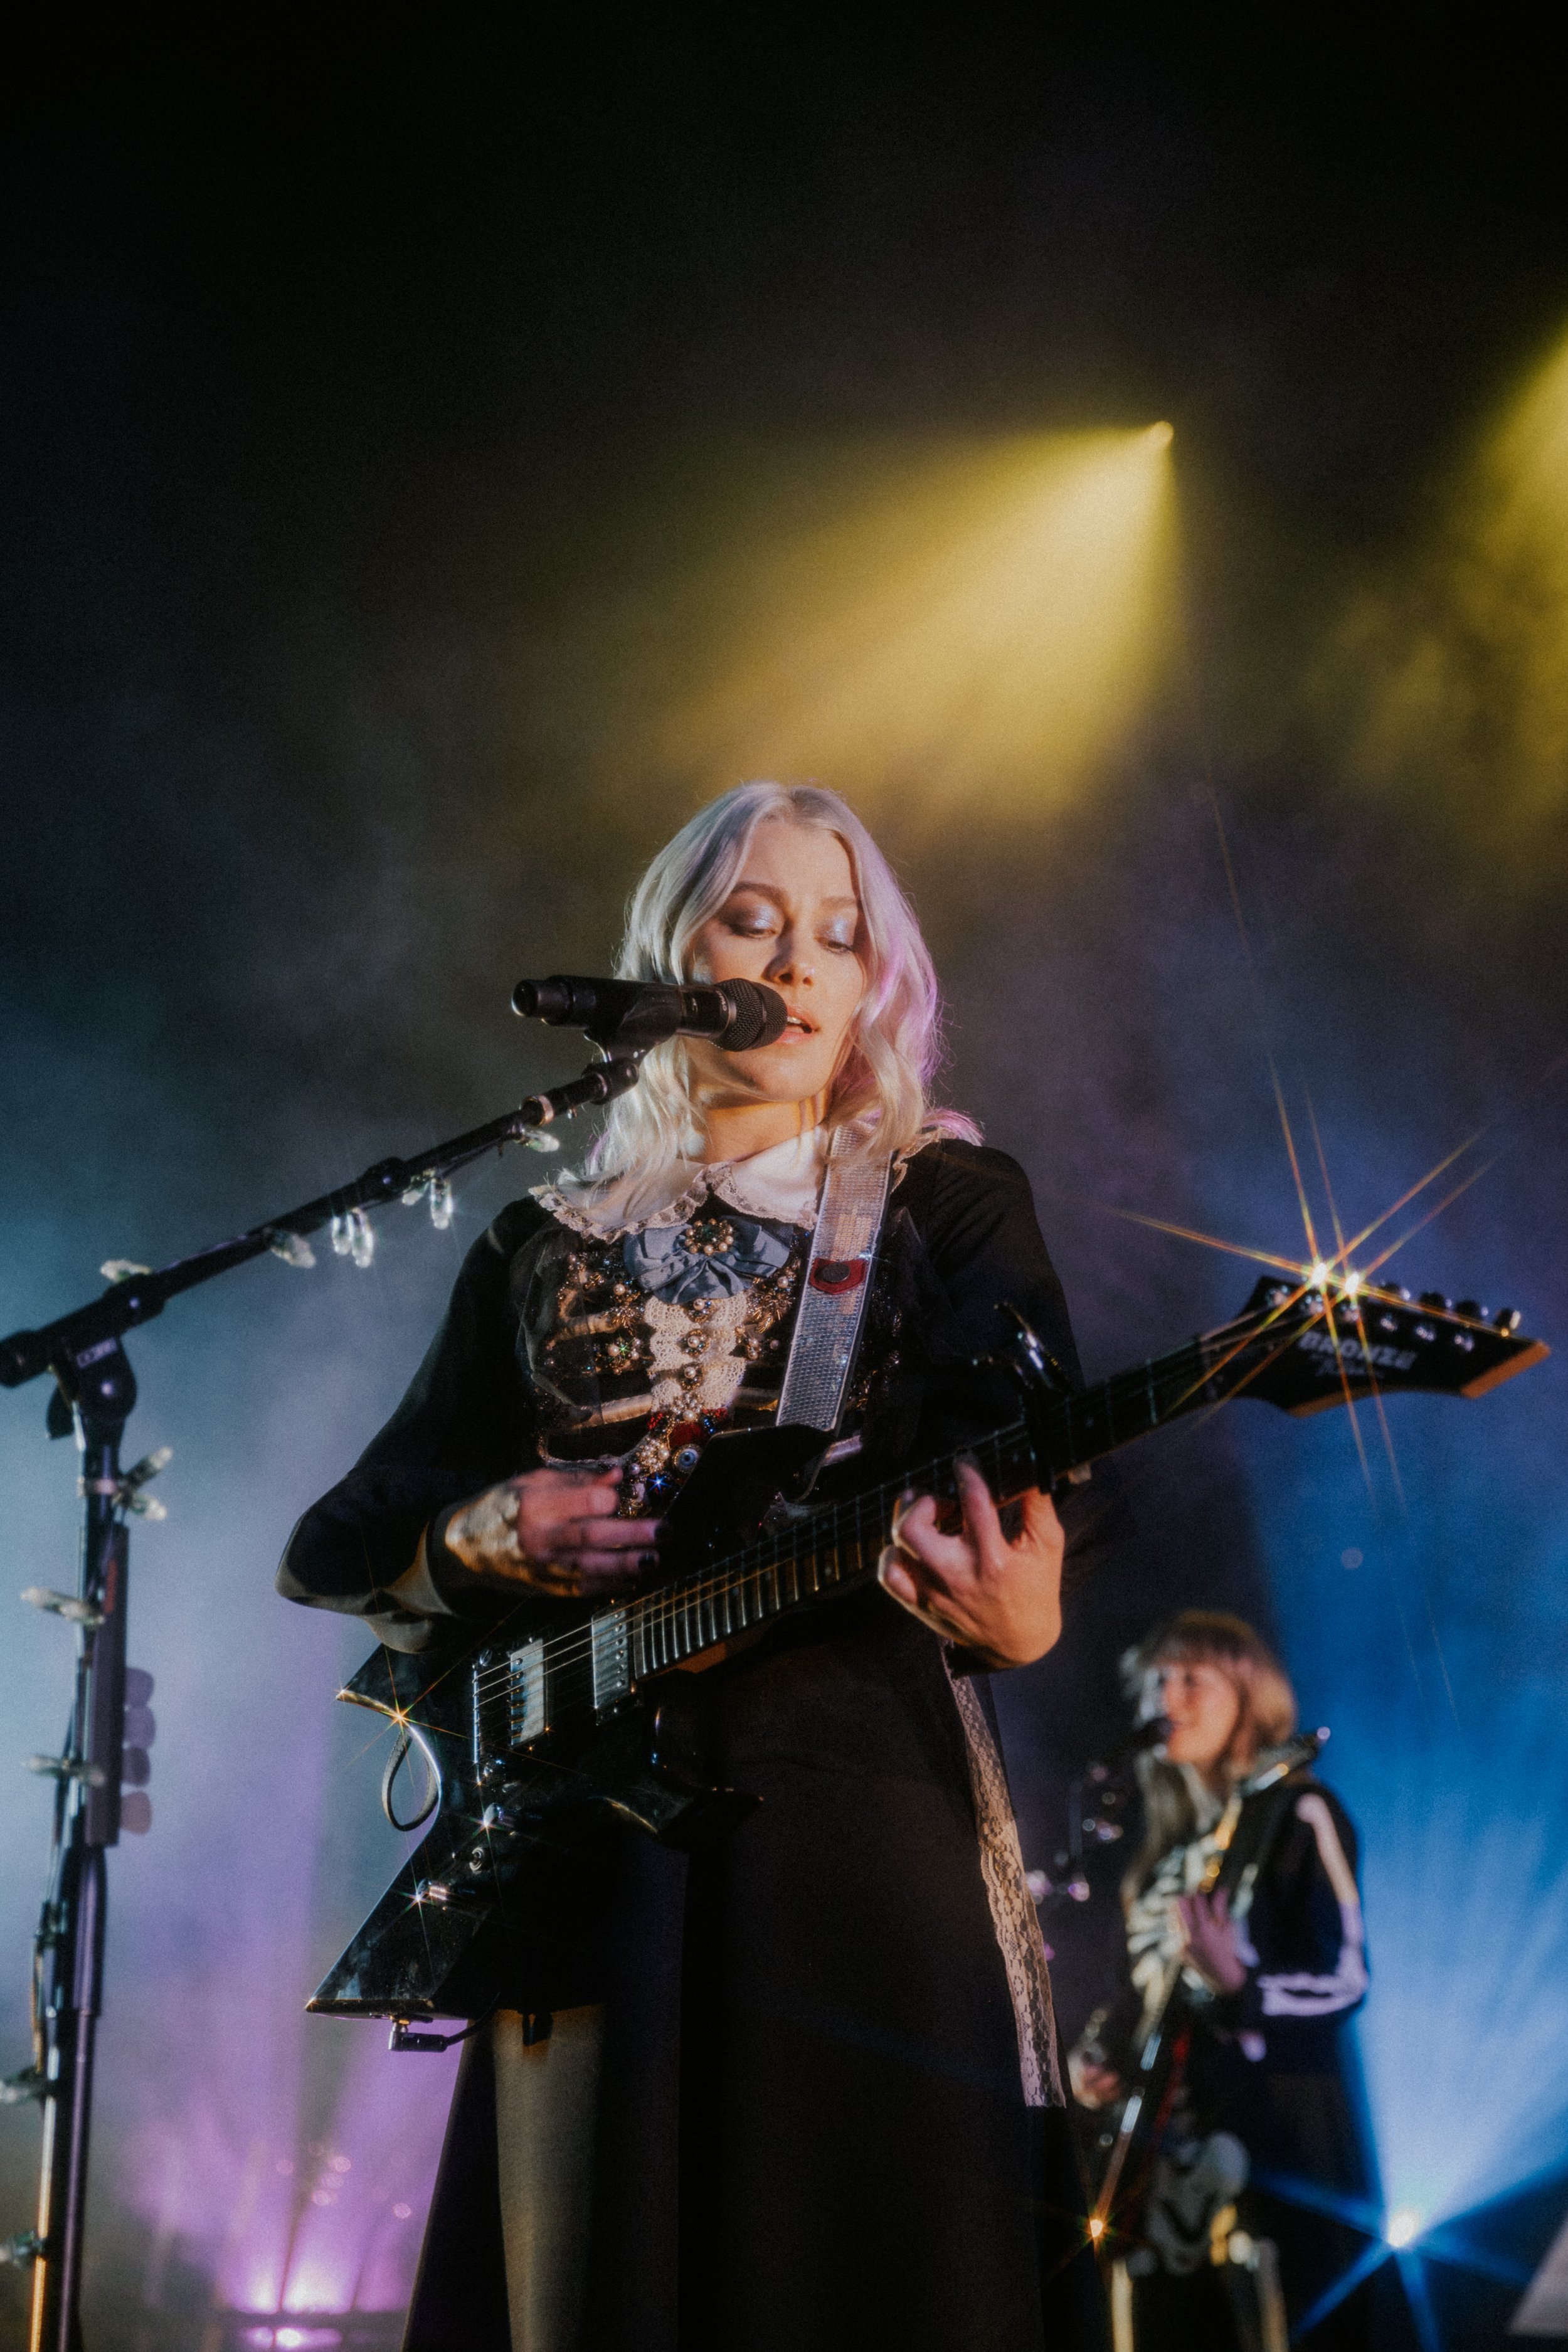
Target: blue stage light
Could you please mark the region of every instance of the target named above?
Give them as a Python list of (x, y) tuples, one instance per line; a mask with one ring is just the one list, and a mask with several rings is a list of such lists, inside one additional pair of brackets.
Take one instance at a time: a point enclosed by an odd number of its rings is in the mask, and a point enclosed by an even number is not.
[(1446, 2224), (1561, 2164), (1568, 2146), (1568, 1764), (1563, 1749), (1559, 1601), (1568, 1567), (1568, 1475), (1550, 1425), (1561, 1410), (1554, 1366), (1534, 1382), (1470, 1406), (1405, 1398), (1389, 1407), (1405, 1506), (1367, 1429), (1374, 1493), (1369, 1496), (1342, 1415), (1285, 1430), (1260, 1414), (1246, 1423), (1245, 1452), (1266, 1534), (1286, 1654), (1308, 1720), (1330, 1722), (1334, 1735), (1321, 1769), (1347, 1802), (1361, 1832), (1373, 1989), (1357, 2027), (1383, 2200), (1382, 2247), (1400, 2252), (1408, 2287), (1426, 2257), (1472, 2263), (1479, 2258)]

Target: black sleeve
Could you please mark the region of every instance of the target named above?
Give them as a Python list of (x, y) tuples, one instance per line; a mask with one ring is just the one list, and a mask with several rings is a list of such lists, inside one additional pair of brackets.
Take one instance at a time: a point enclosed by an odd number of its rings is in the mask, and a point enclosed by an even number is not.
[(934, 1147), (913, 1162), (910, 1172), (925, 1194), (920, 1216), (927, 1253), (951, 1305), (958, 1346), (968, 1359), (1003, 1348), (1016, 1328), (1005, 1308), (1016, 1307), (1035, 1330), (1073, 1386), (1081, 1385), (1081, 1374), (1063, 1291), (1039, 1229), (1028, 1178), (1020, 1164), (1001, 1150), (954, 1141)]
[(891, 1197), (887, 1249), (898, 1297), (898, 1343), (909, 1404), (900, 1435), (905, 1460), (942, 1454), (1017, 1419), (1018, 1389), (1005, 1370), (979, 1360), (1005, 1348), (1016, 1331), (1007, 1307), (1022, 1313), (1073, 1385), (1079, 1381), (1078, 1359), (1062, 1290), (1039, 1231), (1027, 1177), (1016, 1161), (999, 1150), (946, 1141), (918, 1153)]
[(286, 1548), (277, 1586), (286, 1598), (361, 1615), (398, 1614), (385, 1589), (413, 1565), (423, 1534), (436, 1516), (520, 1470), (527, 1459), (535, 1423), (528, 1386), (516, 1352), (517, 1317), (510, 1300), (509, 1276), (517, 1251), (543, 1214), (531, 1201), (511, 1204), (476, 1243), (463, 1262), (445, 1318), (400, 1404), (347, 1475), (301, 1517)]
[[(890, 1202), (890, 1254), (903, 1259), (900, 1349), (915, 1360), (909, 1386), (919, 1393), (890, 1447), (909, 1462), (935, 1457), (1016, 1421), (1021, 1409), (1018, 1388), (1005, 1370), (976, 1360), (1006, 1349), (1017, 1332), (1009, 1307), (1023, 1316), (1072, 1388), (1082, 1386), (1081, 1370), (1064, 1293), (1039, 1228), (1028, 1177), (1006, 1152), (957, 1140), (930, 1146), (911, 1160)], [(1126, 1530), (1128, 1514), (1115, 1464), (1100, 1463), (1091, 1483), (1071, 1486), (1057, 1496), (1068, 1540), (1068, 1582), (1079, 1583)]]
[(1365, 1939), (1357, 1882), (1357, 1843), (1353, 1828), (1337, 1799), (1319, 1783), (1310, 1781), (1300, 1790), (1259, 1882), (1243, 1933), (1249, 1981), (1238, 1997), (1241, 2024), (1285, 2045), (1314, 2040), (1316, 2029), (1338, 2024), (1362, 2004), (1367, 1990)]

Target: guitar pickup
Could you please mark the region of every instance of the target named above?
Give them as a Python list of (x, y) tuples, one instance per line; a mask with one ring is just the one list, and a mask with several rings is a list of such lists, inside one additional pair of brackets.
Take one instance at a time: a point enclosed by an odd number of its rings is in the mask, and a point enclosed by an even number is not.
[(594, 1617), (590, 1622), (593, 1697), (595, 1711), (603, 1711), (628, 1695), (632, 1685), (626, 1608), (621, 1606)]
[(548, 1727), (544, 1642), (536, 1639), (509, 1654), (510, 1742), (512, 1748), (521, 1748), (542, 1737)]

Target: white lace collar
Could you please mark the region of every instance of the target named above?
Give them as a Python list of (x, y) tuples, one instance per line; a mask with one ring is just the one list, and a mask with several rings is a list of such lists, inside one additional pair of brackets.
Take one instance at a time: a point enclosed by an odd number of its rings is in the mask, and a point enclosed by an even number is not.
[(637, 1171), (567, 1194), (552, 1185), (535, 1188), (531, 1195), (557, 1221), (587, 1236), (605, 1241), (686, 1223), (710, 1194), (745, 1214), (810, 1228), (815, 1224), (827, 1145), (826, 1129), (817, 1127), (742, 1160), (713, 1164), (679, 1160), (652, 1185)]

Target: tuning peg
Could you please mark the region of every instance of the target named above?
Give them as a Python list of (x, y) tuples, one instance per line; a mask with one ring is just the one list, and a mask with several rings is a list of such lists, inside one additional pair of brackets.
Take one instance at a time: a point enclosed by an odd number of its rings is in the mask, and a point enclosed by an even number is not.
[(345, 1213), (332, 1215), (330, 1231), (331, 1247), (336, 1255), (350, 1256), (356, 1268), (366, 1270), (373, 1262), (375, 1245), (375, 1235), (363, 1210), (356, 1208)]
[(94, 1631), (104, 1622), (103, 1612), (91, 1603), (78, 1597), (47, 1588), (30, 1587), (22, 1589), (20, 1597), (25, 1602), (46, 1612), (57, 1614), (67, 1622)]
[(1399, 1284), (1391, 1284), (1383, 1286), (1387, 1296), (1406, 1304), (1411, 1303), (1412, 1294), (1408, 1289)]
[(438, 1230), (445, 1231), (451, 1226), (454, 1212), (454, 1195), (449, 1179), (443, 1175), (427, 1174), (417, 1177), (401, 1194), (402, 1205), (413, 1207), (423, 1198), (427, 1198), (432, 1224)]
[(173, 1447), (163, 1446), (154, 1450), (116, 1478), (92, 1481), (78, 1478), (78, 1494), (83, 1496), (91, 1493), (113, 1496), (118, 1507), (154, 1522), (167, 1517), (166, 1506), (141, 1490), (166, 1466), (173, 1456)]
[(120, 1482), (121, 1497), (123, 1507), (151, 1520), (160, 1520), (167, 1517), (166, 1506), (142, 1491), (150, 1481), (158, 1475), (173, 1458), (173, 1447), (165, 1445), (155, 1449), (124, 1473)]
[(1457, 1304), (1454, 1310), (1456, 1314), (1468, 1320), (1483, 1322), (1489, 1320), (1489, 1309), (1473, 1299), (1460, 1299)]
[(80, 1781), (90, 1787), (101, 1787), (108, 1778), (102, 1767), (74, 1758), (35, 1754), (25, 1759), (26, 1769), (42, 1777), (51, 1777), (57, 1780)]
[(0, 2266), (29, 2269), (45, 2252), (45, 2242), (36, 2231), (27, 2230), (0, 2242)]
[(1494, 1328), (1506, 1336), (1511, 1336), (1518, 1330), (1521, 1318), (1521, 1311), (1513, 1308), (1505, 1308), (1500, 1310), (1491, 1318)]
[(1436, 1312), (1448, 1313), (1453, 1311), (1453, 1301), (1444, 1295), (1435, 1291), (1421, 1294), (1419, 1302), (1423, 1307)]
[(37, 2066), (29, 2066), (0, 2081), (0, 2105), (22, 2105), (47, 2095), (47, 2076)]

